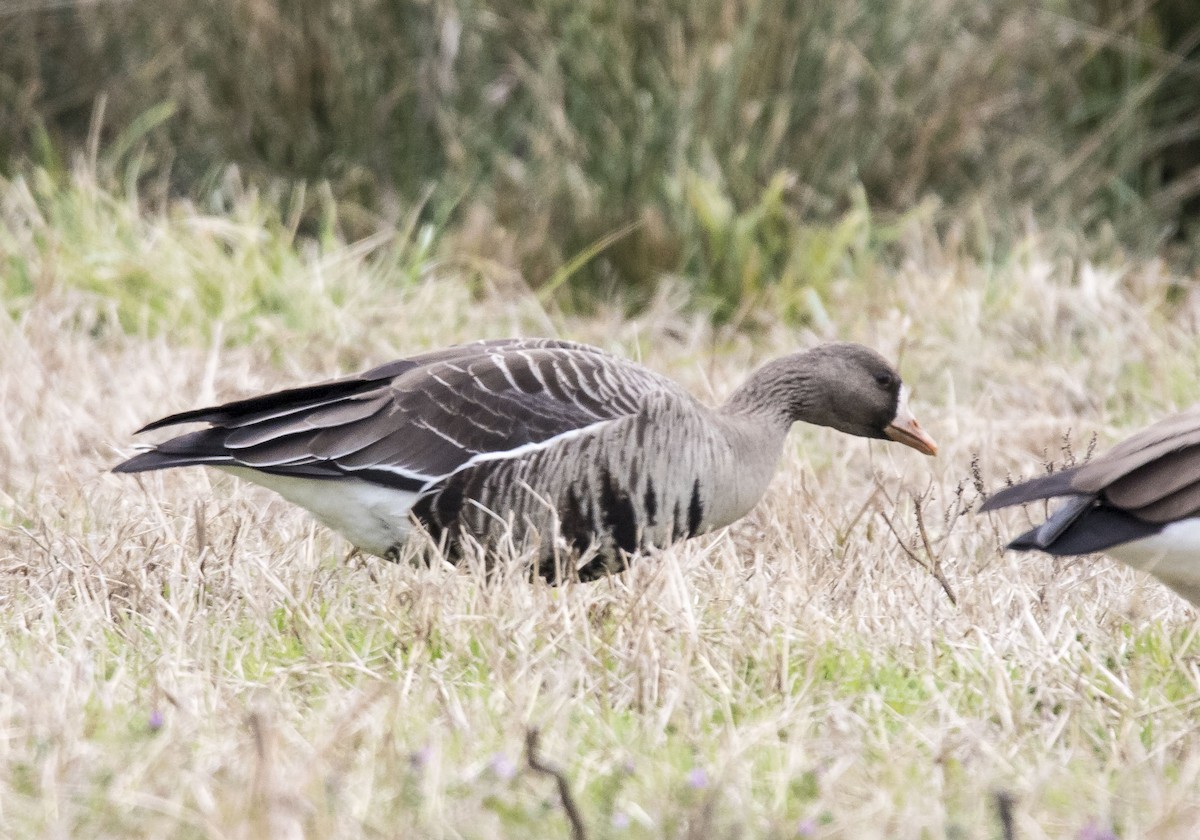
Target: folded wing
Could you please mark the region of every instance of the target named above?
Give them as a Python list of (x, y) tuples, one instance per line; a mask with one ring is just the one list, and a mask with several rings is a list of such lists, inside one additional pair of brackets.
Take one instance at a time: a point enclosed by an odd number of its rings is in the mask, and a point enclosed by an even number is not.
[(544, 339), (511, 339), (463, 345), (392, 362), (360, 375), (178, 414), (148, 425), (143, 431), (189, 422), (208, 422), (209, 427), (173, 438), (116, 466), (115, 472), (133, 472), (196, 464), (248, 467), (270, 473), (315, 478), (350, 476), (405, 490), (421, 490), (455, 472), (476, 457), (499, 457), (569, 432), (635, 413), (646, 394), (667, 390), (682, 393), (676, 384), (642, 367), (584, 345)]

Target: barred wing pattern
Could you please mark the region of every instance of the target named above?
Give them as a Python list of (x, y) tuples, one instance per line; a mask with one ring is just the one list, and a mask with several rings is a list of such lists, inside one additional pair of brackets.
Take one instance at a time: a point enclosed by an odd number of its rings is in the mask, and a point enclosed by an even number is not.
[(398, 490), (420, 492), (477, 459), (499, 457), (605, 421), (635, 414), (645, 395), (665, 391), (687, 397), (686, 393), (667, 378), (589, 346), (547, 339), (510, 339), (463, 345), (389, 363), (360, 375), (175, 415), (146, 426), (144, 431), (190, 422), (207, 422), (211, 427), (174, 438), (117, 466), (116, 472), (132, 472), (193, 464), (244, 467), (275, 475), (315, 479), (351, 477)]

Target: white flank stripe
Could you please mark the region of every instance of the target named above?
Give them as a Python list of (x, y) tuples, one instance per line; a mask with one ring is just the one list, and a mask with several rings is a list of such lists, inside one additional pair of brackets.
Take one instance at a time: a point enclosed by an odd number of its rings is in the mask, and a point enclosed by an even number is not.
[(385, 472), (398, 475), (418, 481), (425, 482), (426, 487), (441, 480), (447, 476), (430, 476), (398, 466), (381, 463), (359, 467), (349, 467), (333, 462), (340, 468), (351, 474), (355, 472), (368, 470)]
[(481, 463), (498, 460), (514, 459), (558, 445), (568, 440), (594, 433), (603, 427), (624, 418), (607, 418), (585, 426), (563, 432), (539, 442), (524, 444), (507, 451), (486, 452), (475, 455), (452, 472), (438, 479), (440, 481), (456, 473)]

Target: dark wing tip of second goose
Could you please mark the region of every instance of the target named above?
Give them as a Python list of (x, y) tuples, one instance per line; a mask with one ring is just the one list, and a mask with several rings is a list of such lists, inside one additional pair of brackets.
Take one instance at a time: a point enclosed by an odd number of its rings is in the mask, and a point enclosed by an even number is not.
[(1071, 485), (1076, 469), (1069, 469), (1028, 480), (1000, 490), (990, 496), (980, 508), (980, 512), (986, 512), (1013, 505), (1067, 495), (1083, 495)]
[(1018, 536), (1008, 544), (1007, 549), (1019, 551), (1037, 550), (1058, 556), (1071, 556), (1097, 553), (1125, 543), (1151, 536), (1162, 530), (1162, 525), (1146, 522), (1120, 510), (1101, 504), (1095, 504), (1092, 497), (1080, 497), (1077, 501), (1062, 508), (1043, 523)]

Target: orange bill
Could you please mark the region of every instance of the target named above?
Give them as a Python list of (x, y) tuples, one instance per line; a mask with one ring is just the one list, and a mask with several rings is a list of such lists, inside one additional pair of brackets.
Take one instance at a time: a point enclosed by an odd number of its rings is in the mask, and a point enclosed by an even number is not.
[(898, 402), (895, 418), (884, 430), (884, 434), (890, 439), (908, 446), (930, 456), (936, 456), (938, 448), (936, 442), (923, 430), (908, 406), (908, 391), (907, 387), (902, 386)]

